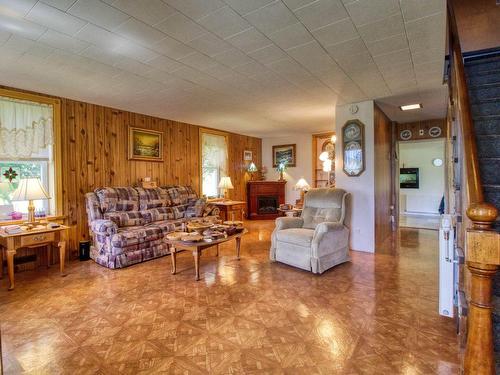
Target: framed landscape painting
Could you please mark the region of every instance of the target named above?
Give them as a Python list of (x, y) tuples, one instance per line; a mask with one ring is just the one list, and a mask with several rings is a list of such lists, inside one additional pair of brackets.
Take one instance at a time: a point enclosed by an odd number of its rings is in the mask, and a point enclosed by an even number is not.
[(277, 167), (281, 163), (285, 161), (286, 167), (296, 167), (296, 144), (288, 144), (286, 145), (276, 145), (272, 147), (273, 153), (273, 167)]
[(163, 133), (161, 132), (139, 128), (129, 127), (129, 137), (128, 154), (130, 160), (157, 161), (163, 161)]

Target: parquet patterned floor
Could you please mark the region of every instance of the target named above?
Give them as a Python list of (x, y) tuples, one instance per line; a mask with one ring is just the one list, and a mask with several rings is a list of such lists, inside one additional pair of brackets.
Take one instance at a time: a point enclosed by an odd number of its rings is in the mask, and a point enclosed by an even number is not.
[(194, 268), (192, 256), (185, 252), (178, 256), (178, 275), (170, 275), (170, 259), (166, 257), (117, 271), (105, 269), (92, 262), (73, 262), (68, 265), (68, 277), (60, 278), (56, 268), (16, 274), (16, 291), (7, 292), (7, 279), (0, 282), (0, 309), (4, 370), (6, 374), (119, 374), (376, 374), (455, 374), (459, 372), (459, 353), (453, 321), (438, 316), (437, 231), (403, 229), (393, 248), (374, 254), (354, 252), (351, 263), (340, 265), (320, 276), (267, 261), (272, 222), (250, 222), (249, 234), (242, 239), (242, 261), (235, 260), (233, 243), (222, 246), (219, 259), (212, 250), (201, 258), (201, 281), (194, 282)]

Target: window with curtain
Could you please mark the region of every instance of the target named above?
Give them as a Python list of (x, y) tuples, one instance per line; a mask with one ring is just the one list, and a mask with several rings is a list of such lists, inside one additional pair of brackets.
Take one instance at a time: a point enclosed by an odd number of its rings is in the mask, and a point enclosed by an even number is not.
[(227, 146), (227, 139), (225, 135), (203, 131), (201, 133), (201, 164), (202, 194), (208, 197), (217, 197), (219, 193), (218, 185), (221, 177), (227, 176), (228, 153)]
[[(37, 211), (49, 215), (55, 213), (54, 193), (55, 189), (53, 147), (53, 109), (51, 105), (21, 100), (0, 96), (0, 220), (10, 220), (12, 211), (27, 213), (28, 202), (11, 201), (11, 194), (18, 186), (20, 179), (31, 177), (38, 177), (51, 196), (52, 200), (42, 200), (34, 202)], [(15, 177), (9, 180), (8, 176)]]

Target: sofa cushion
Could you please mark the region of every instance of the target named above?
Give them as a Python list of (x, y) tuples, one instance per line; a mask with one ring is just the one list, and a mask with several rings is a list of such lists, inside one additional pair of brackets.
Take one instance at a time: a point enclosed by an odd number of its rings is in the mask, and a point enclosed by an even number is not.
[(135, 211), (139, 210), (139, 196), (137, 191), (131, 187), (117, 187), (115, 188), (108, 187), (104, 188), (100, 188), (94, 191), (99, 199), (100, 208), (103, 213), (117, 211)]
[(167, 220), (165, 221), (156, 222), (154, 223), (147, 226), (149, 227), (153, 226), (160, 229), (163, 236), (181, 228), (182, 226), (183, 220)]
[(139, 196), (139, 207), (141, 211), (147, 210), (149, 209), (167, 206), (169, 201), (167, 192), (161, 188), (136, 188)]
[(143, 211), (141, 211), (143, 217), (146, 223), (147, 223), (166, 220), (171, 220), (175, 219), (175, 215), (174, 208), (172, 207), (156, 207), (158, 208), (153, 208)]
[(186, 218), (199, 217), (205, 216), (204, 215), (204, 213), (207, 202), (206, 198), (199, 198), (194, 202), (187, 207), (185, 215)]
[(168, 186), (163, 186), (162, 189), (164, 189), (167, 195), (167, 205), (172, 206), (185, 205), (195, 201), (199, 198), (196, 193), (191, 186), (186, 186), (170, 185)]
[(141, 211), (129, 211), (123, 212), (118, 211), (114, 212), (108, 212), (104, 213), (104, 218), (113, 222), (119, 227), (123, 227), (138, 226), (145, 224), (146, 222), (144, 219)]
[(311, 247), (311, 243), (314, 235), (314, 230), (309, 229), (305, 228), (290, 228), (288, 229), (280, 230), (276, 232), (276, 237), (278, 241), (285, 242), (305, 247)]
[(113, 248), (126, 248), (135, 245), (143, 243), (157, 240), (163, 237), (163, 233), (159, 227), (151, 225), (152, 226), (138, 227), (133, 227), (124, 229), (115, 234), (111, 238), (111, 244)]

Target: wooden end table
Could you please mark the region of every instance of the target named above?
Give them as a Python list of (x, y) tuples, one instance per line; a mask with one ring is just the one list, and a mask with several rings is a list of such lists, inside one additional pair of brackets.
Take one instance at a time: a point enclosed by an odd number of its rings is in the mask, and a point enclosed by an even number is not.
[(50, 267), (51, 251), (51, 247), (55, 246), (59, 248), (59, 252), (60, 270), (61, 276), (65, 276), (64, 269), (66, 243), (63, 238), (63, 234), (69, 227), (62, 225), (56, 228), (40, 227), (29, 230), (24, 230), (20, 233), (8, 234), (0, 231), (0, 246), (3, 246), (0, 250), (0, 278), (3, 278), (3, 257), (5, 252), (7, 260), (7, 268), (10, 285), (8, 289), (9, 291), (13, 290), (15, 285), (14, 278), (14, 259), (17, 249), (22, 248), (39, 248), (47, 245), (47, 267)]
[[(220, 210), (220, 215), (222, 220), (225, 221), (231, 220), (230, 221), (238, 220), (243, 221), (244, 217), (244, 211), (246, 207), (246, 201), (239, 201), (225, 200), (223, 201), (213, 201), (209, 203), (217, 206)], [(240, 217), (234, 217), (236, 213), (236, 215)]]
[(172, 240), (164, 239), (170, 248), (172, 264), (172, 274), (176, 274), (176, 254), (182, 251), (191, 251), (194, 257), (195, 269), (195, 279), (196, 281), (200, 280), (199, 267), (202, 251), (211, 247), (217, 246), (217, 257), (218, 255), (218, 246), (221, 244), (235, 239), (236, 243), (236, 249), (237, 259), (240, 260), (240, 255), (241, 237), (249, 231), (245, 228), (242, 232), (210, 242), (203, 241), (197, 242), (186, 242), (179, 240)]

